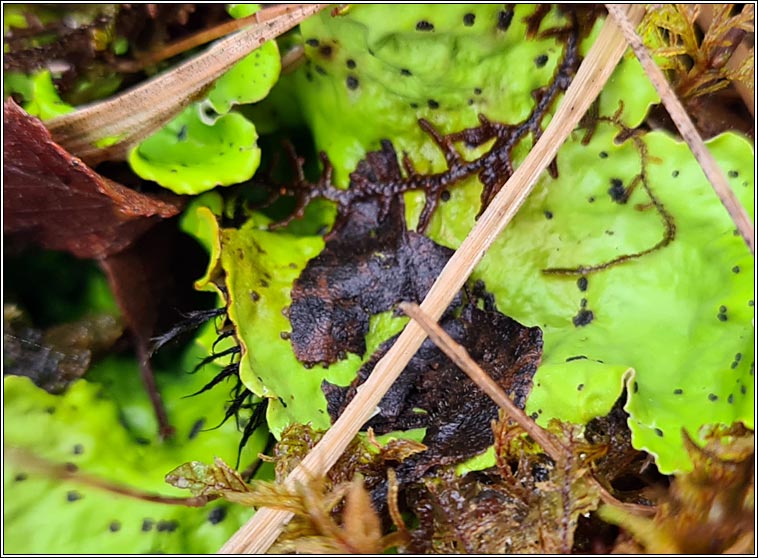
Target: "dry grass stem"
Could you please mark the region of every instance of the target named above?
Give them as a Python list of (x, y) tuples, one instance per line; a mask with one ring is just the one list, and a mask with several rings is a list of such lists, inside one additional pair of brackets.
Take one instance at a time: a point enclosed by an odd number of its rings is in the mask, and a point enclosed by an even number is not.
[(703, 140), (686, 111), (672, 89), (662, 70), (656, 65), (635, 29), (636, 23), (630, 20), (626, 13), (623, 5), (606, 4), (606, 6), (613, 19), (617, 21), (629, 45), (633, 50), (659, 95), (672, 120), (695, 157), (736, 226), (752, 254), (754, 254), (754, 228), (747, 213), (728, 184), (726, 177), (705, 145)]
[[(493, 242), (515, 215), (535, 185), (537, 180), (603, 88), (624, 52), (626, 44), (614, 21), (609, 17), (565, 94), (556, 115), (524, 161), (501, 189), (438, 277), (421, 306), (435, 321), (440, 317)], [(284, 482), (291, 487), (309, 476), (320, 476), (329, 470), (372, 414), (377, 405), (424, 341), (426, 334), (416, 322), (411, 321), (378, 364), (350, 404), (324, 437)], [(263, 553), (271, 546), (293, 514), (262, 508), (220, 549), (220, 553)], [(630, 19), (639, 22), (644, 12), (642, 5), (630, 8)]]
[[(287, 7), (277, 18), (258, 24), (220, 40), (201, 54), (166, 72), (134, 88), (109, 99), (56, 118), (46, 123), (56, 142), (69, 151), (91, 165), (104, 160), (123, 158), (130, 147), (147, 137), (177, 115), (207, 90), (212, 83), (242, 58), (267, 41), (273, 39), (297, 25), (304, 19), (325, 8), (326, 4), (295, 4)], [(117, 143), (107, 148), (98, 148), (95, 143), (106, 138), (117, 138)]]

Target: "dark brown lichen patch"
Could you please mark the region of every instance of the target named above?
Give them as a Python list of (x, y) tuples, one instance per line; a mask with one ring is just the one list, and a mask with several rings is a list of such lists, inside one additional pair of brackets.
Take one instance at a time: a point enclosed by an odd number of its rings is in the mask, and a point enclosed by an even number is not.
[[(482, 452), (492, 444), (491, 422), (498, 417), (498, 407), (428, 339), (413, 358), (379, 404), (380, 412), (366, 424), (378, 433), (425, 427), (427, 431), (423, 441), (428, 450), (404, 462), (398, 470), (398, 477), (406, 481), (418, 479), (431, 467), (455, 463)], [(447, 316), (441, 322), (442, 327), (458, 342), (466, 348), (474, 360), (512, 397), (517, 406), (523, 408), (532, 385), (532, 378), (540, 361), (542, 349), (542, 334), (539, 328), (527, 328), (499, 312), (485, 299), (484, 309), (478, 308), (476, 299), (464, 304), (459, 317)], [(360, 370), (355, 381), (349, 387), (340, 387), (324, 382), (322, 386), (332, 419), (336, 419), (352, 399), (375, 365), (395, 341), (396, 337), (386, 341)], [(475, 289), (476, 297), (484, 293)]]
[[(289, 316), (292, 327), (291, 340), (296, 357), (305, 364), (333, 363), (349, 352), (363, 356), (370, 316), (389, 310), (402, 300), (421, 301), (453, 252), (429, 239), (406, 229), (401, 202), (397, 201), (385, 210), (378, 202), (369, 200), (354, 206), (347, 219), (336, 225), (322, 252), (309, 262), (294, 284)], [(359, 168), (367, 180), (377, 181), (386, 168), (367, 164)], [(396, 161), (394, 172), (399, 172)]]
[(612, 200), (617, 203), (626, 203), (627, 199), (627, 194), (625, 189), (621, 180), (617, 178), (612, 178), (610, 182), (612, 186), (608, 189), (608, 193)]

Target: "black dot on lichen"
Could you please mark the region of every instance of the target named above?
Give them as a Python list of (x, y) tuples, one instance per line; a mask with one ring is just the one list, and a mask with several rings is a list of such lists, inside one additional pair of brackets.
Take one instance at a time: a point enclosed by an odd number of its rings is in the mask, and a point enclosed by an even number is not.
[(77, 465), (73, 463), (69, 462), (65, 462), (67, 463), (64, 463), (64, 470), (70, 473), (77, 472), (79, 469)]
[(747, 386), (743, 385), (741, 386), (740, 387), (740, 391), (743, 395), (746, 394), (746, 387)]
[(188, 131), (187, 126), (183, 124), (177, 134), (177, 140), (180, 141), (184, 141), (187, 139)]
[(471, 13), (466, 13), (463, 17), (463, 23), (465, 26), (469, 26), (469, 27), (474, 25), (476, 17), (475, 14)]
[(729, 404), (733, 404), (734, 400), (734, 396), (733, 394), (729, 394), (727, 401)]
[(405, 68), (402, 68), (400, 71), (401, 75), (406, 76), (412, 76), (412, 72), (409, 70)]
[(74, 490), (73, 490), (66, 492), (66, 498), (68, 502), (73, 502), (82, 499), (83, 497), (80, 493)]
[(440, 195), (440, 199), (444, 202), (446, 202), (450, 200), (451, 194), (449, 190), (443, 190)]
[(673, 391), (673, 392), (675, 395), (679, 395), (683, 394), (683, 389), (679, 388), (678, 388)]
[(254, 302), (256, 302), (260, 300), (260, 294), (254, 291), (251, 291), (250, 294), (251, 300)]
[(734, 266), (731, 271), (736, 274), (740, 273), (740, 267), (738, 266)]
[(501, 10), (498, 15), (498, 19), (497, 28), (502, 31), (507, 31), (511, 23), (513, 16), (513, 10)]
[(173, 532), (178, 528), (179, 524), (177, 520), (158, 520), (156, 527), (157, 531), (162, 532)]
[(225, 519), (227, 512), (226, 507), (217, 507), (210, 511), (207, 517), (209, 523), (215, 525), (221, 522)]
[(590, 203), (594, 203), (595, 199), (596, 198), (592, 196), (588, 198), (588, 202)]
[(602, 159), (606, 159), (608, 157), (608, 153), (604, 151), (602, 151), (599, 153), (599, 157)]
[(25, 473), (17, 473), (14, 478), (14, 482), (21, 482), (25, 481), (28, 477)]
[(678, 177), (680, 173), (678, 170), (674, 170), (673, 172), (672, 170), (671, 176), (674, 178)]
[(75, 455), (79, 455), (83, 454), (84, 450), (84, 446), (81, 444), (76, 444), (73, 446), (72, 453)]
[(355, 69), (356, 67), (356, 62), (352, 59), (347, 59), (346, 61), (346, 65), (348, 69)]
[(333, 51), (332, 47), (328, 45), (324, 45), (319, 49), (319, 53), (323, 56), (327, 58), (331, 57)]
[(618, 178), (612, 178), (610, 181), (611, 186), (608, 190), (608, 193), (613, 201), (617, 203), (624, 203), (626, 200), (626, 191), (623, 185), (623, 182)]
[(146, 518), (142, 520), (141, 531), (146, 532), (150, 532), (148, 531), (152, 530), (154, 524), (154, 520), (147, 518)]
[(663, 431), (659, 428), (655, 428), (655, 432), (659, 437), (663, 437), (664, 435)]
[(585, 277), (580, 277), (577, 281), (577, 285), (580, 291), (584, 292), (587, 290), (588, 286), (588, 279)]
[(285, 331), (281, 331), (280, 334), (281, 339), (285, 340), (289, 340), (291, 336), (289, 332)]
[(584, 309), (581, 309), (576, 316), (573, 317), (572, 321), (575, 327), (582, 327), (587, 325), (591, 323), (594, 319), (594, 315), (592, 311)]
[(584, 385), (585, 384), (581, 383), (577, 385), (577, 391), (582, 391), (584, 387)]
[(470, 106), (472, 106), (474, 104), (474, 100), (470, 98), (467, 100), (467, 104)]
[(748, 301), (748, 306), (753, 307), (754, 305), (754, 299), (753, 301), (752, 299)]
[(436, 109), (440, 106), (438, 102), (432, 99), (429, 99), (427, 102), (429, 108), (432, 109)]
[(473, 91), (475, 95), (480, 95), (482, 93), (482, 89), (478, 87), (476, 89), (475, 87)]
[(112, 532), (118, 532), (121, 528), (121, 524), (119, 521), (115, 520), (109, 524), (109, 531)]
[(308, 45), (315, 48), (319, 46), (319, 40), (314, 38), (310, 38), (305, 41), (307, 45)]
[(354, 90), (359, 86), (359, 82), (358, 80), (355, 76), (349, 75), (346, 79), (346, 84), (349, 90)]
[(734, 360), (737, 362), (741, 361), (742, 357), (742, 354), (739, 352), (735, 354)]
[(539, 415), (537, 412), (533, 412), (530, 416), (533, 420), (538, 420), (536, 419), (540, 416)]
[(731, 170), (727, 172), (729, 178), (735, 178), (739, 176), (739, 172), (735, 170)]
[(717, 401), (718, 400), (718, 396), (715, 394), (711, 393), (708, 395), (708, 399), (713, 402)]
[(435, 26), (431, 23), (425, 20), (422, 20), (416, 23), (416, 30), (419, 31), (433, 31)]
[(545, 218), (549, 220), (553, 218), (554, 214), (550, 211), (546, 210), (547, 211), (544, 211)]
[(731, 363), (730, 368), (734, 370), (735, 369), (738, 367), (739, 363), (739, 362), (735, 360)]
[(534, 63), (536, 67), (540, 68), (545, 66), (549, 58), (546, 54), (541, 54), (534, 59)]
[(416, 109), (418, 108), (418, 104), (416, 103), (410, 103), (409, 105), (411, 108)]
[(633, 393), (637, 393), (639, 389), (638, 383), (635, 381), (633, 384)]
[(315, 65), (315, 71), (321, 75), (325, 76), (327, 75), (327, 71), (322, 67), (318, 65)]

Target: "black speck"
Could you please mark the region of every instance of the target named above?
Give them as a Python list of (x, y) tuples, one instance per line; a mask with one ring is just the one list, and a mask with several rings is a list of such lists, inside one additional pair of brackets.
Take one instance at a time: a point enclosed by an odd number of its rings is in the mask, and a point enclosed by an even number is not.
[(476, 89), (475, 87), (473, 91), (475, 95), (480, 95), (482, 93), (482, 89), (478, 87)]
[(307, 71), (305, 74), (306, 78), (309, 82), (312, 82), (313, 80), (313, 76), (311, 72)]
[(76, 444), (73, 446), (72, 453), (75, 455), (79, 455), (83, 454), (84, 450), (84, 446), (81, 444)]
[(139, 445), (145, 446), (150, 445), (150, 440), (146, 438), (137, 436), (139, 437), (135, 437), (134, 441)]
[(732, 394), (730, 394), (727, 399), (727, 401), (729, 404), (733, 404), (734, 400), (734, 395)]
[(193, 440), (200, 432), (205, 423), (205, 418), (201, 418), (196, 420), (190, 430), (188, 437), (189, 440)]
[(427, 102), (429, 108), (431, 109), (435, 109), (439, 108), (439, 103), (436, 101), (432, 99), (429, 99)]
[(51, 415), (55, 413), (56, 410), (55, 407), (47, 407), (45, 410), (46, 413)]
[(412, 76), (412, 72), (409, 70), (405, 68), (402, 68), (400, 71), (401, 75), (406, 76)]
[(152, 519), (146, 518), (144, 518), (140, 529), (144, 532), (148, 532), (153, 529), (154, 522)]
[(324, 45), (319, 49), (319, 53), (323, 56), (327, 58), (331, 57), (333, 51), (332, 47), (328, 45)]
[(633, 393), (637, 393), (639, 389), (638, 383), (635, 381), (633, 384)]
[(543, 54), (538, 56), (534, 59), (535, 66), (539, 68), (544, 67), (547, 62), (548, 62), (549, 58), (547, 55)]
[(306, 44), (312, 47), (318, 47), (319, 45), (319, 43), (318, 39), (313, 38), (305, 40)]
[(584, 292), (587, 290), (588, 286), (588, 279), (585, 277), (580, 277), (577, 281), (577, 285), (580, 291)]
[(109, 530), (112, 532), (118, 532), (121, 528), (121, 524), (119, 521), (115, 520), (109, 524)]
[(267, 280), (265, 279), (260, 279), (259, 281), (259, 285), (264, 288), (268, 288), (269, 286), (269, 284)]
[(673, 172), (672, 170), (671, 176), (674, 178), (678, 177), (680, 173), (678, 170), (674, 170)]
[(416, 103), (410, 103), (410, 105), (409, 106), (414, 109), (417, 109), (418, 108), (418, 104)]
[(469, 27), (474, 25), (476, 17), (475, 14), (471, 13), (466, 13), (463, 17), (463, 23), (464, 25)]
[(467, 103), (470, 107), (471, 106), (474, 104), (474, 100), (471, 98), (470, 97), (467, 101)]
[(83, 497), (80, 493), (74, 490), (72, 490), (67, 492), (66, 497), (67, 501), (69, 502), (73, 502), (82, 499)]
[(748, 306), (753, 307), (754, 305), (754, 299), (753, 301), (752, 299), (748, 301)]
[(346, 60), (346, 65), (348, 69), (355, 69), (356, 67), (356, 63), (353, 59), (350, 59)]
[(322, 67), (319, 65), (315, 65), (314, 67), (317, 73), (318, 73), (321, 75), (325, 76), (327, 75), (327, 71)]
[(604, 159), (608, 158), (608, 153), (604, 151), (602, 151), (599, 153), (599, 157), (602, 159)]
[(545, 218), (549, 220), (553, 218), (554, 215), (553, 214), (551, 211), (546, 211), (548, 210), (544, 211)]
[(178, 521), (174, 520), (158, 520), (156, 527), (157, 531), (162, 532), (173, 532), (177, 529), (179, 525)]
[(349, 90), (354, 90), (359, 86), (359, 82), (358, 80), (355, 76), (349, 75), (346, 79), (346, 84)]
[(673, 392), (675, 395), (679, 395), (683, 394), (683, 389), (679, 388), (678, 388), (673, 391)]
[(533, 412), (530, 416), (533, 420), (537, 420), (537, 419), (539, 416), (537, 412)]
[(572, 320), (575, 327), (580, 327), (585, 326), (591, 323), (594, 319), (594, 315), (592, 311), (584, 309), (581, 309), (578, 313)]
[(65, 464), (64, 462), (64, 469), (66, 472), (73, 473), (78, 471), (79, 467), (75, 464), (70, 462), (66, 462)]
[(290, 334), (290, 333), (286, 331), (281, 331), (280, 334), (281, 339), (285, 340), (289, 340), (291, 335)]
[(739, 176), (739, 172), (735, 170), (731, 170), (727, 172), (729, 178), (735, 178)]
[(734, 360), (737, 362), (741, 361), (742, 357), (742, 354), (739, 352), (735, 354)]
[(587, 360), (588, 358), (587, 356), (583, 355), (579, 355), (575, 356), (569, 357), (565, 359), (565, 362), (569, 362), (579, 360)]
[(177, 134), (177, 140), (180, 141), (185, 141), (187, 138), (188, 131), (186, 125), (182, 125), (180, 129)]
[(28, 477), (27, 474), (23, 473), (19, 473), (15, 475), (14, 480), (16, 482), (21, 482), (25, 481)]
[(444, 202), (446, 202), (450, 200), (451, 194), (449, 190), (443, 190), (440, 195), (440, 199)]
[(739, 366), (739, 362), (736, 360), (731, 363), (730, 368), (734, 370), (735, 369)]
[(740, 385), (740, 390), (743, 395), (746, 394), (746, 387), (747, 386), (743, 385), (741, 387)]
[(581, 308), (586, 308), (588, 302), (586, 298), (582, 298), (580, 301), (580, 304)]
[(428, 21), (422, 20), (416, 23), (416, 30), (419, 31), (433, 31), (434, 29), (434, 25)]
[(253, 302), (256, 302), (260, 300), (260, 294), (255, 291), (251, 291), (250, 294), (250, 296)]
[(659, 428), (655, 428), (655, 432), (659, 437), (663, 437), (664, 435), (663, 431)]
[(590, 203), (594, 203), (595, 199), (595, 197), (592, 197), (592, 196), (588, 198), (588, 202)]
[(738, 266), (734, 266), (731, 271), (736, 274), (740, 273), (740, 267)]
[(223, 521), (226, 517), (227, 511), (225, 507), (217, 507), (210, 511), (207, 518), (210, 523), (215, 525)]
[(610, 182), (612, 186), (608, 189), (608, 193), (613, 201), (617, 203), (626, 203), (626, 191), (621, 180), (617, 178), (612, 178)]
[(581, 383), (577, 385), (577, 391), (582, 391), (584, 387), (584, 385), (585, 384)]
[(719, 308), (719, 312), (722, 313), (726, 313), (727, 311), (727, 307), (723, 305), (722, 304)]
[(513, 16), (513, 10), (504, 10), (499, 12), (498, 19), (497, 28), (502, 31), (507, 31), (511, 23)]
[(717, 401), (718, 400), (718, 396), (715, 394), (711, 393), (708, 395), (708, 399), (713, 402)]
[(726, 314), (718, 314), (717, 317), (720, 321), (724, 322), (728, 320), (728, 318)]

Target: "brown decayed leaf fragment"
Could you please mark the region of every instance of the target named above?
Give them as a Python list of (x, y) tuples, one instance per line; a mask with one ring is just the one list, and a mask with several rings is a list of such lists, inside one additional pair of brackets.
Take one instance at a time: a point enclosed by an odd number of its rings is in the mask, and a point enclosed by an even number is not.
[(178, 214), (184, 202), (175, 196), (153, 196), (140, 193), (120, 185), (98, 174), (56, 144), (43, 124), (37, 119), (26, 114), (11, 98), (4, 103), (4, 138), (3, 199), (4, 233), (49, 249), (67, 251), (78, 257), (100, 259), (122, 250), (158, 221)]
[(453, 252), (420, 234), (406, 230), (401, 201), (393, 201), (386, 214), (377, 201), (367, 200), (352, 205), (349, 217), (334, 231), (322, 252), (310, 261), (293, 285), (289, 317), (292, 324), (291, 343), (298, 359), (308, 365), (331, 364), (346, 356), (347, 352), (363, 355), (366, 349), (365, 337), (368, 332), (370, 316), (389, 310), (402, 300), (421, 301)]
[[(427, 431), (423, 442), (429, 449), (406, 460), (397, 468), (399, 483), (403, 484), (417, 480), (431, 467), (457, 463), (482, 452), (492, 444), (491, 421), (498, 417), (498, 407), (428, 339), (380, 402), (380, 412), (366, 424), (379, 433), (425, 427)], [(516, 406), (524, 407), (541, 356), (542, 336), (539, 328), (527, 328), (495, 310), (493, 299), (487, 297), (481, 284), (474, 289), (476, 295), (485, 295), (484, 309), (478, 308), (475, 296), (465, 304), (459, 317), (447, 316), (440, 324), (456, 341), (467, 347), (471, 355), (514, 400)], [(327, 399), (330, 416), (336, 419), (368, 376), (376, 363), (394, 342), (393, 338), (384, 343), (360, 371), (352, 384), (345, 388), (324, 383), (322, 387)]]

